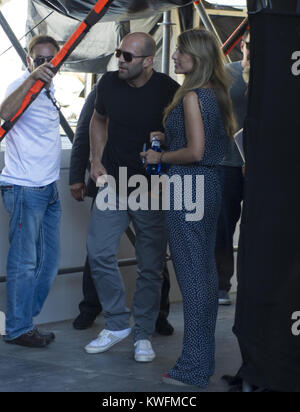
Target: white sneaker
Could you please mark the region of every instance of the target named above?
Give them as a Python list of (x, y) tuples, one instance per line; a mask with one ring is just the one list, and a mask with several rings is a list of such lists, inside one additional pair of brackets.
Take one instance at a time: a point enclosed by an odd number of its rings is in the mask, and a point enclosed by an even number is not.
[(218, 301), (219, 305), (224, 306), (230, 306), (232, 303), (228, 292), (220, 290), (219, 292)]
[(135, 348), (135, 353), (134, 357), (137, 362), (149, 362), (153, 361), (156, 356), (155, 353), (152, 348), (151, 342), (148, 340), (139, 340), (134, 344)]
[(85, 351), (90, 354), (94, 354), (101, 353), (106, 351), (116, 344), (120, 342), (129, 336), (131, 332), (131, 328), (120, 331), (110, 331), (105, 329), (99, 334), (98, 338), (85, 347)]

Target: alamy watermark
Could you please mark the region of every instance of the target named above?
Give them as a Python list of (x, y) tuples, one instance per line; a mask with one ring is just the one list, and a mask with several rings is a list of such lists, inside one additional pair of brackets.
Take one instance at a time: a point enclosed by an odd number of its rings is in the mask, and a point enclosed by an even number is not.
[(5, 313), (4, 313), (0, 311), (0, 336), (4, 336), (6, 333), (5, 324), (6, 320)]
[(292, 316), (292, 319), (294, 322), (292, 326), (292, 334), (295, 336), (300, 336), (300, 311), (296, 312), (294, 312)]
[(291, 59), (294, 61), (295, 61), (292, 66), (291, 71), (292, 69), (292, 74), (295, 76), (299, 76), (300, 74), (300, 51), (295, 51), (292, 55)]
[(162, 210), (166, 211), (173, 210), (180, 211), (185, 210), (185, 219), (190, 222), (201, 221), (204, 216), (204, 182), (205, 180), (203, 175), (187, 175), (183, 176), (177, 175), (170, 177), (166, 175), (155, 175), (151, 176), (151, 182), (143, 175), (134, 175), (128, 179), (127, 167), (120, 167), (119, 172), (118, 191), (116, 181), (114, 177), (109, 175), (101, 176), (97, 182), (97, 186), (102, 188), (97, 195), (96, 204), (99, 210), (103, 211), (110, 210), (130, 210), (135, 211), (142, 210), (146, 211), (148, 210), (155, 211)]

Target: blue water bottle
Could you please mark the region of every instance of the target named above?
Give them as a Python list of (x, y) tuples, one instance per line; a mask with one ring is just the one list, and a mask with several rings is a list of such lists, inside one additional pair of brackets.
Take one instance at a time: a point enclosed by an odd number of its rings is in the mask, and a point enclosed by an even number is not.
[[(146, 169), (148, 174), (153, 175), (158, 175), (161, 173), (162, 167), (161, 163), (157, 164), (149, 164)], [(152, 141), (151, 149), (157, 152), (162, 152), (160, 144), (160, 142), (155, 136)]]

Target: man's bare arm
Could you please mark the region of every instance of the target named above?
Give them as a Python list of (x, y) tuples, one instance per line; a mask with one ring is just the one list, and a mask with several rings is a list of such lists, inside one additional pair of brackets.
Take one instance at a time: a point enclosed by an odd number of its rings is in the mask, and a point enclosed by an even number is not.
[(12, 93), (5, 99), (1, 105), (0, 110), (1, 114), (1, 118), (5, 120), (9, 120), (16, 114), (20, 107), (25, 97), (29, 90), (30, 90), (37, 80), (41, 80), (46, 83), (46, 87), (49, 86), (52, 80), (55, 75), (50, 68), (54, 67), (50, 63), (46, 63), (34, 70), (26, 80)]
[(92, 179), (96, 182), (99, 177), (108, 173), (102, 163), (102, 158), (103, 154), (107, 141), (107, 120), (106, 116), (101, 115), (95, 110), (91, 120), (90, 127), (90, 136), (91, 158), (91, 175)]

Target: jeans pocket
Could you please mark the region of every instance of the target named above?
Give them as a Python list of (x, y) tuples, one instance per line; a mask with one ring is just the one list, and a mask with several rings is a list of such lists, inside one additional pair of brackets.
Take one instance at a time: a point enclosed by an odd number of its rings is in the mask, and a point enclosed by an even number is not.
[(2, 195), (3, 203), (6, 210), (10, 215), (13, 213), (14, 209), (14, 187), (12, 186), (10, 187), (0, 187)]
[(60, 202), (60, 198), (58, 188), (56, 183), (54, 183), (52, 184), (53, 190), (52, 199), (50, 203), (53, 204), (57, 202)]

